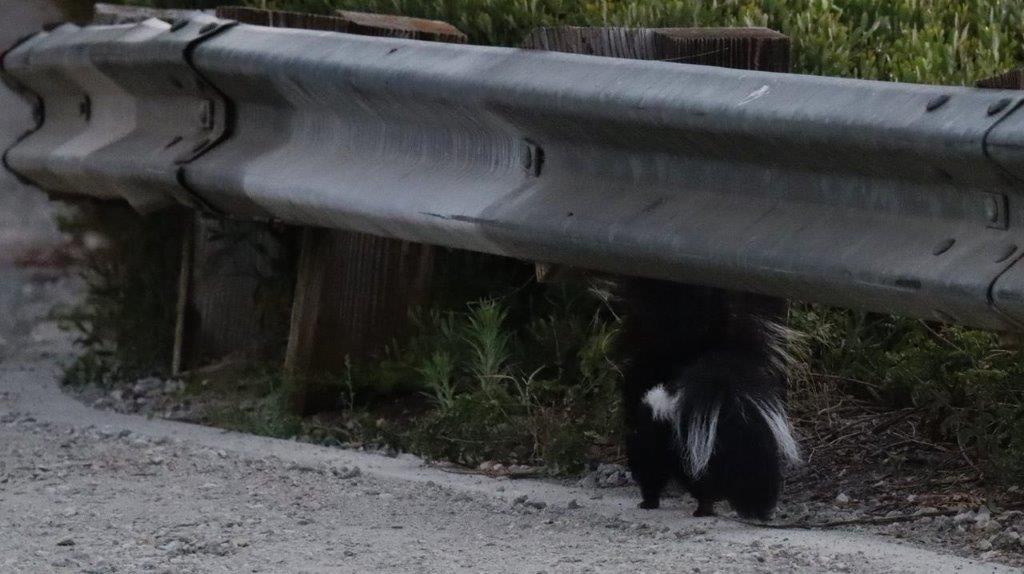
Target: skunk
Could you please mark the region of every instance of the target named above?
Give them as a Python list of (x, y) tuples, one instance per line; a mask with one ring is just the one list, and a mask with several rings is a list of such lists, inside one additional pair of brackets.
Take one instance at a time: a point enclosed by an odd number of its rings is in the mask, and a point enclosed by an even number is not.
[(785, 465), (799, 462), (799, 453), (784, 409), (789, 358), (784, 344), (791, 332), (777, 321), (786, 313), (784, 300), (655, 280), (631, 278), (619, 281), (616, 298), (625, 304), (621, 345), (628, 358), (623, 374), (623, 397), (626, 431), (626, 449), (630, 469), (642, 492), (641, 508), (658, 509), (661, 493), (671, 479), (676, 479), (699, 501), (695, 516), (713, 515), (715, 502), (726, 499), (740, 516), (768, 521), (778, 501)]

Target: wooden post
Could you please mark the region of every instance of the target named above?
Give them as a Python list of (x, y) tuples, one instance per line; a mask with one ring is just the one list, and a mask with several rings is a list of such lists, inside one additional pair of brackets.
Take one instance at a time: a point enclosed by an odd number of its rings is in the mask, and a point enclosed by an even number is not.
[(188, 258), (183, 258), (182, 285), (185, 305), (180, 304), (175, 352), (179, 372), (214, 365), (281, 358), (280, 351), (286, 340), (295, 274), (294, 257), (296, 234), (294, 230), (268, 223), (206, 217), (195, 214), (185, 240)]
[(192, 221), (190, 218), (186, 223), (183, 231), (182, 244), (175, 316), (175, 325), (171, 372), (172, 376), (180, 376), (182, 371), (185, 342), (185, 331), (189, 294), (189, 286), (192, 274), (192, 260), (194, 249), (193, 241), (194, 235)]
[(1001, 89), (1024, 90), (1024, 68), (1009, 71), (995, 76), (980, 80), (976, 83), (978, 87), (992, 89)]
[(774, 72), (788, 72), (790, 68), (790, 42), (787, 36), (766, 28), (675, 28), (643, 29), (604, 27), (589, 28), (565, 26), (538, 28), (532, 31), (522, 43), (524, 48), (633, 59), (665, 61)]
[(324, 15), (233, 6), (220, 6), (216, 10), (217, 17), (239, 21), (243, 23), (273, 27), (332, 31), (363, 35), (413, 39), (454, 43), (465, 43), (467, 39), (466, 35), (446, 22), (397, 16), (337, 10), (334, 15)]
[[(171, 368), (172, 375), (178, 376), (195, 369), (237, 360), (270, 359), (278, 355), (286, 340), (294, 274), (293, 258), (291, 254), (294, 233), (263, 222), (252, 222), (202, 217), (193, 212), (183, 211), (183, 232), (181, 266), (179, 271)], [(164, 9), (96, 3), (93, 14), (93, 24), (126, 24), (157, 18), (170, 22), (194, 14), (196, 10)]]
[[(295, 413), (308, 414), (332, 405), (334, 397), (325, 394), (315, 383), (318, 375), (343, 372), (348, 357), (355, 359), (372, 357), (392, 341), (407, 334), (409, 307), (426, 303), (433, 268), (434, 250), (429, 246), (340, 230), (303, 228), (301, 246), (284, 368), (293, 377), (291, 403)], [(332, 16), (327, 16), (239, 7), (220, 7), (217, 16), (256, 25), (336, 31), (356, 34), (461, 43), (466, 43), (466, 36), (448, 23), (403, 17), (340, 11)]]
[[(641, 28), (560, 26), (535, 28), (521, 44), (522, 48), (632, 59), (665, 61), (774, 72), (790, 72), (790, 41), (787, 36), (766, 28), (665, 28), (655, 29)], [(534, 267), (538, 282), (557, 282), (578, 276), (581, 272), (556, 264), (537, 262)]]

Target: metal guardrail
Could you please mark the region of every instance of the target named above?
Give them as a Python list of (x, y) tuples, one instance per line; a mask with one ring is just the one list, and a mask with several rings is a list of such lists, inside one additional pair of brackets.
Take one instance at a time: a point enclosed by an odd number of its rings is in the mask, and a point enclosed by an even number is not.
[(124, 198), (142, 210), (175, 201), (224, 214), (343, 229), (547, 262), (668, 279), (999, 329), (1024, 329), (1024, 210), (1024, 92), (847, 80), (523, 50), (446, 44), (252, 26), (201, 16), (169, 26), (154, 20), (134, 26), (61, 27), (23, 41), (3, 57), (4, 76), (41, 101), (40, 126), (4, 154), (10, 170), (52, 192)]

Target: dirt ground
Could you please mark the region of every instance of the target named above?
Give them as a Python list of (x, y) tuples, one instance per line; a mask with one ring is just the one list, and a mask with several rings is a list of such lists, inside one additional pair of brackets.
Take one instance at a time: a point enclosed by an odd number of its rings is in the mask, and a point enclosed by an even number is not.
[[(57, 381), (61, 364), (71, 356), (71, 340), (45, 317), (50, 305), (75, 300), (79, 288), (73, 278), (52, 271), (0, 268), (0, 324), (5, 342), (0, 353), (0, 533), (0, 572), (493, 572), (615, 572), (626, 571), (755, 572), (1014, 572), (1014, 553), (950, 546), (944, 532), (966, 539), (1017, 533), (1019, 512), (965, 508), (961, 516), (923, 517), (907, 525), (854, 525), (825, 529), (752, 527), (726, 518), (691, 518), (692, 500), (674, 497), (659, 511), (638, 510), (634, 488), (602, 477), (567, 481), (496, 478), (447, 472), (408, 454), (393, 457), (241, 434), (181, 422), (95, 409), (62, 392)], [(814, 514), (815, 519), (861, 516), (842, 504), (801, 501), (800, 489), (784, 503), (779, 522)]]

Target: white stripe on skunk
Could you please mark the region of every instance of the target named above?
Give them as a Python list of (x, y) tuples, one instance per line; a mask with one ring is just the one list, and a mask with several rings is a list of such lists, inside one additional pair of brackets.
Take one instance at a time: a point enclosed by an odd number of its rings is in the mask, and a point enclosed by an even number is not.
[(766, 422), (772, 434), (783, 460), (792, 466), (802, 463), (798, 445), (793, 436), (791, 426), (780, 403), (776, 402), (772, 404), (748, 399)]
[[(685, 454), (689, 464), (690, 475), (694, 478), (700, 477), (706, 469), (713, 454), (721, 408), (719, 403), (715, 402), (693, 412), (688, 422)], [(798, 446), (793, 436), (791, 426), (785, 414), (783, 405), (777, 401), (767, 402), (747, 397), (739, 397), (751, 404), (766, 423), (772, 435), (782, 459), (790, 465), (795, 465), (801, 462)], [(673, 423), (678, 445), (682, 444), (681, 411), (684, 397), (682, 393), (674, 394), (668, 392), (663, 385), (658, 385), (647, 392), (641, 401), (651, 408), (653, 420)]]
[(657, 385), (646, 393), (643, 399), (643, 403), (647, 404), (652, 410), (652, 419), (666, 422), (672, 422), (676, 418), (681, 397), (678, 395), (673, 395), (668, 392), (663, 385)]
[[(699, 410), (695, 410), (691, 415), (688, 426), (687, 449), (691, 477), (698, 478), (702, 475), (710, 461), (715, 445), (720, 407), (717, 401)], [(677, 413), (677, 443), (679, 443), (679, 417)]]
[(773, 367), (780, 373), (788, 373), (793, 367), (799, 363), (789, 350), (807, 338), (805, 334), (781, 323), (763, 318), (758, 319), (767, 338), (769, 357)]

